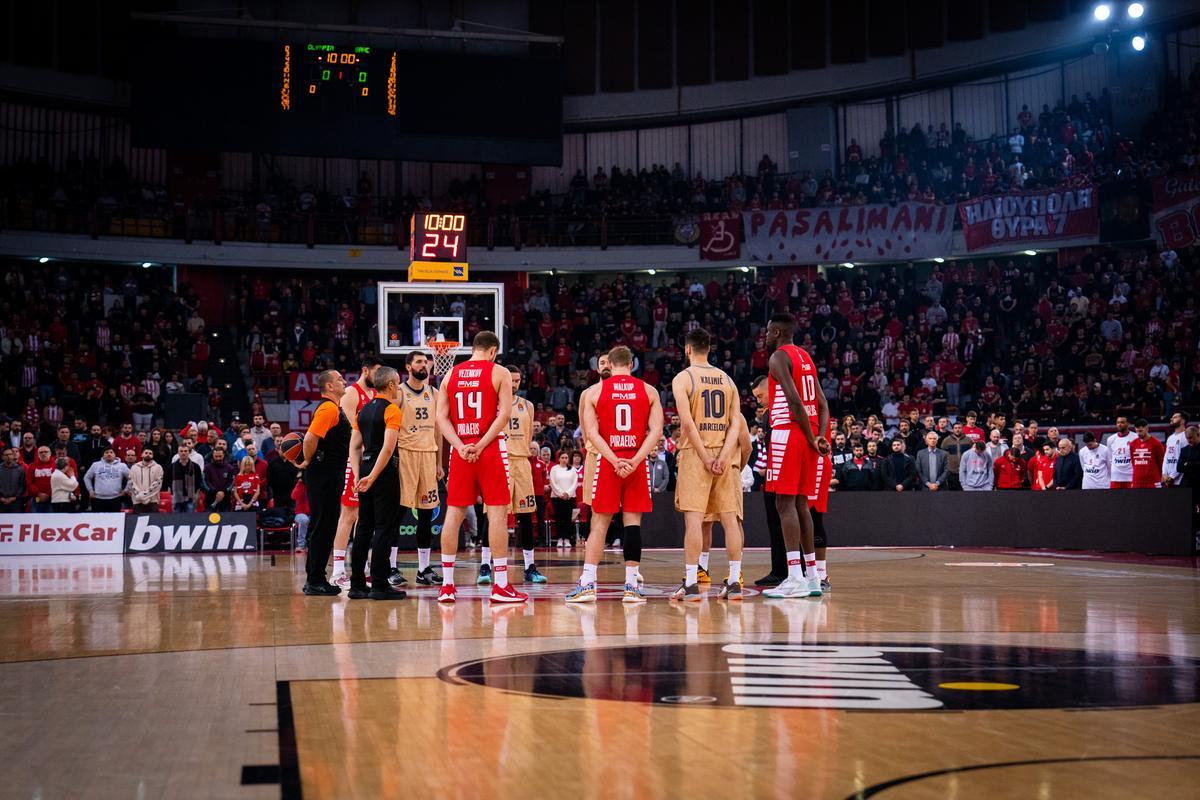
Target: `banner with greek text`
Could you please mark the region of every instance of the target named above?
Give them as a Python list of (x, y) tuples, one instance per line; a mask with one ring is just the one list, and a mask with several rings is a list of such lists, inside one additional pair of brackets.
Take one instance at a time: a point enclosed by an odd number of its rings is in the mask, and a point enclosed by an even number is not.
[(1070, 189), (1014, 193), (977, 198), (957, 205), (961, 217), (965, 247), (968, 252), (989, 249), (1015, 250), (1035, 246), (1055, 246), (1069, 241), (1084, 239), (1099, 240), (1099, 216), (1094, 187), (1078, 187)]
[(930, 258), (949, 255), (952, 245), (953, 207), (908, 201), (890, 205), (868, 205), (845, 207), (743, 212), (748, 260), (777, 264), (811, 264), (831, 262), (891, 261)]

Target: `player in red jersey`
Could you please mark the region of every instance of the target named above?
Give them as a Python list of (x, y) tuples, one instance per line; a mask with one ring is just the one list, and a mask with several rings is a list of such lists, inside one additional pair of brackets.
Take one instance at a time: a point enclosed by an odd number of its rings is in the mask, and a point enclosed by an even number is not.
[(1129, 446), (1130, 457), (1132, 462), (1132, 479), (1131, 488), (1161, 488), (1162, 466), (1165, 454), (1165, 447), (1161, 441), (1149, 434), (1148, 423), (1145, 419), (1136, 419), (1135, 424), (1137, 436)]
[[(350, 579), (346, 570), (347, 563), (346, 558), (349, 541), (357, 523), (359, 514), (359, 499), (355, 487), (359, 477), (356, 472), (358, 464), (349, 459), (346, 468), (344, 486), (340, 502), (340, 512), (333, 547), (333, 569), (330, 582), (344, 589), (349, 589)], [(364, 406), (374, 398), (373, 380), (375, 373), (382, 364), (379, 358), (369, 355), (363, 358), (358, 379), (348, 387), (339, 402), (342, 411), (348, 420), (355, 420)]]
[(435, 411), (439, 430), (452, 449), (448, 475), (446, 520), (441, 534), (443, 581), (437, 601), (447, 603), (455, 602), (454, 568), (460, 529), (467, 509), (482, 495), (487, 516), (494, 582), (491, 593), (492, 602), (513, 603), (526, 601), (528, 596), (513, 589), (508, 579), (508, 542), (507, 519), (511, 499), (507, 445), (502, 433), (510, 423), (513, 399), (512, 379), (508, 369), (494, 364), (500, 341), (492, 331), (481, 331), (473, 337), (471, 359), (454, 367), (442, 381)]
[(828, 430), (829, 410), (811, 355), (793, 343), (795, 324), (789, 313), (773, 315), (768, 324), (767, 342), (772, 354), (769, 360), (768, 386), (771, 435), (766, 486), (766, 491), (775, 493), (787, 554), (789, 578), (763, 593), (770, 597), (820, 597), (821, 585), (817, 572), (813, 524), (808, 502), (818, 500), (826, 461), (823, 457), (831, 449), (824, 433)]
[[(626, 602), (645, 602), (638, 588), (641, 516), (652, 510), (648, 459), (662, 435), (664, 416), (658, 394), (643, 381), (632, 376), (632, 354), (628, 347), (618, 346), (607, 354), (611, 373), (594, 391), (584, 394), (581, 412), (585, 436), (599, 456), (592, 495), (592, 513), (582, 574), (577, 585), (565, 598), (568, 603), (590, 602), (596, 599), (597, 570), (603, 553), (605, 538), (612, 517), (618, 512), (622, 513), (626, 563)], [(636, 552), (628, 546), (635, 542)]]

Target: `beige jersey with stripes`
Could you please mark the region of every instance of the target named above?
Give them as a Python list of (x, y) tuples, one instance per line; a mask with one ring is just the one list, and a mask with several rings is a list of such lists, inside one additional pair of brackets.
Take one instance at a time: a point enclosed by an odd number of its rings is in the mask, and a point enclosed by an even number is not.
[(405, 380), (401, 385), (400, 393), (403, 420), (397, 447), (402, 450), (422, 452), (438, 452), (438, 445), (435, 433), (436, 429), (435, 412), (435, 390), (427, 385), (418, 391), (414, 391)]
[(533, 407), (529, 401), (521, 397), (514, 397), (509, 424), (506, 434), (509, 457), (529, 458), (530, 454), (530, 445), (532, 432), (531, 425)]
[[(690, 378), (688, 403), (691, 413), (705, 448), (721, 448), (725, 444), (726, 436), (731, 427), (732, 415), (738, 412), (738, 394), (730, 377), (722, 370), (713, 366), (693, 365), (683, 371)], [(691, 447), (690, 437), (680, 436), (680, 449), (687, 449)], [(685, 398), (675, 398), (677, 405)]]

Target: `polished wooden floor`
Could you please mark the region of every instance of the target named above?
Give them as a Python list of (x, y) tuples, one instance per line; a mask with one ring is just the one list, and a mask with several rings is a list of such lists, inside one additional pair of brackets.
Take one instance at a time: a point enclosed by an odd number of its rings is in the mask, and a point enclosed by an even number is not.
[[(425, 589), (396, 604), (303, 597), (298, 562), (290, 556), (224, 555), (0, 558), (0, 798), (780, 797), (785, 798), (1200, 798), (1200, 570), (1187, 562), (1065, 554), (870, 549), (830, 551), (834, 593), (819, 600), (723, 602), (678, 606), (664, 597), (680, 574), (680, 552), (653, 552), (643, 567), (652, 597), (644, 607), (624, 607), (613, 592), (589, 608), (567, 607), (560, 599), (577, 572), (575, 551), (538, 553), (552, 583), (534, 588), (526, 606), (494, 608), (478, 593), (446, 609)], [(751, 552), (745, 570), (751, 578), (765, 572), (766, 553)], [(617, 555), (608, 554), (601, 581), (619, 581)], [(723, 555), (714, 554), (713, 577), (725, 576)], [(458, 582), (475, 576), (469, 553)]]

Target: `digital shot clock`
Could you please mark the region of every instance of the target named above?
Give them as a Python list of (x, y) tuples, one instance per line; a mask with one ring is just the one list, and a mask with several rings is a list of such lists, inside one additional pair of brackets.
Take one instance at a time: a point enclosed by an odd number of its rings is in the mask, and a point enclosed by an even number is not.
[(465, 214), (445, 213), (415, 213), (411, 219), (409, 248), (410, 264), (409, 275), (411, 280), (467, 280), (467, 218)]

